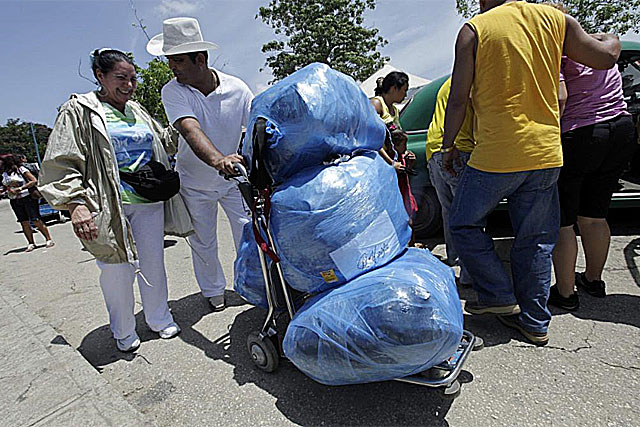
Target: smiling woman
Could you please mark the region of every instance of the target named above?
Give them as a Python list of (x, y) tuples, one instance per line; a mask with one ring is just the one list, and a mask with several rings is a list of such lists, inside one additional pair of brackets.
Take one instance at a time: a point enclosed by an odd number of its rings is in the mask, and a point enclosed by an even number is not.
[[(135, 351), (141, 343), (135, 329), (133, 282), (137, 276), (146, 323), (163, 338), (171, 338), (181, 332), (168, 309), (167, 279), (164, 265), (163, 240), (164, 233), (182, 236), (191, 234), (192, 225), (182, 199), (176, 194), (180, 182), (172, 178), (167, 155), (162, 143), (170, 143), (170, 133), (159, 125), (142, 106), (131, 100), (137, 85), (135, 67), (129, 56), (115, 49), (97, 49), (91, 54), (92, 70), (100, 86), (98, 91), (74, 95), (61, 107), (49, 140), (40, 175), (40, 191), (53, 207), (70, 209), (74, 231), (83, 245), (96, 259), (101, 272), (99, 280), (110, 317), (110, 325), (119, 351)], [(143, 178), (147, 179), (143, 185), (138, 185)]]
[(112, 49), (97, 49), (91, 54), (92, 64), (92, 70), (100, 85), (100, 89), (97, 94), (100, 100), (109, 104), (124, 114), (124, 109), (126, 103), (134, 93), (137, 86), (137, 77), (134, 64), (130, 57), (122, 52)]

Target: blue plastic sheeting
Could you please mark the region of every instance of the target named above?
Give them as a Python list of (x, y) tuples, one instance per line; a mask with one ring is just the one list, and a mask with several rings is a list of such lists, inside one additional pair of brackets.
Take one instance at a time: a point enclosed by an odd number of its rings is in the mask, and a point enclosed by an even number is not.
[(407, 246), (411, 236), (408, 218), (398, 186), (396, 172), (377, 153), (369, 152), (340, 163), (306, 169), (290, 179), (273, 194), (271, 201), (271, 213), (270, 224), (285, 278), (291, 287), (303, 292), (319, 292), (338, 286), (355, 277), (392, 260)]
[(251, 136), (257, 118), (265, 118), (270, 122), (268, 148), (263, 155), (266, 167), (275, 183), (279, 183), (306, 167), (315, 166), (335, 155), (350, 154), (359, 149), (379, 150), (383, 145), (386, 129), (367, 97), (352, 78), (334, 70), (324, 64), (314, 63), (303, 68), (277, 83), (254, 98), (251, 109), (248, 137), (243, 144), (243, 154), (251, 165), (252, 154)]
[(365, 274), (340, 287), (314, 297), (306, 303), (289, 324), (283, 343), (284, 353), (301, 371), (318, 382), (329, 385), (340, 385), (381, 381), (400, 378), (423, 371), (445, 360), (455, 352), (463, 333), (463, 316), (452, 269), (440, 262), (426, 250), (410, 248), (406, 253), (386, 266)]
[(268, 307), (265, 284), (259, 258), (259, 250), (256, 243), (251, 222), (244, 225), (241, 242), (238, 249), (236, 259), (234, 263), (234, 289), (241, 297), (251, 304), (265, 308)]

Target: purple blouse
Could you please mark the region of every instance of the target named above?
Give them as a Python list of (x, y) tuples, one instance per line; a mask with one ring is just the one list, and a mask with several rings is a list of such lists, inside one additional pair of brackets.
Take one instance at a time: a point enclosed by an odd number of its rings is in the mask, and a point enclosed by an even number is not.
[(609, 120), (620, 115), (630, 115), (627, 111), (627, 106), (623, 98), (622, 78), (617, 65), (608, 70), (595, 70), (563, 56), (561, 63), (560, 81), (565, 81), (568, 95), (564, 112), (561, 118), (561, 132), (564, 133), (574, 129)]

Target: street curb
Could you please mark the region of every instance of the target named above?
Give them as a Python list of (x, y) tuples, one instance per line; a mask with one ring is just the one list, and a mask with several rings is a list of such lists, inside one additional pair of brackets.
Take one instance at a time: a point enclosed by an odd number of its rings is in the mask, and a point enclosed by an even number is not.
[(40, 317), (31, 311), (27, 304), (15, 295), (3, 284), (0, 288), (0, 390), (0, 423), (7, 425), (103, 425), (126, 426), (155, 425), (131, 405), (74, 349), (70, 346), (68, 342)]

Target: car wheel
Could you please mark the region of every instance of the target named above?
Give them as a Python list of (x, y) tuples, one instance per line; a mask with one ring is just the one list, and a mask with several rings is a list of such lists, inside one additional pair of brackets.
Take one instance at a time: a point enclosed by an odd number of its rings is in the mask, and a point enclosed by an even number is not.
[(419, 208), (413, 222), (413, 227), (416, 239), (424, 239), (432, 236), (438, 233), (442, 230), (442, 220), (441, 207), (435, 189), (431, 185), (415, 191), (420, 194), (414, 194), (415, 198), (420, 201)]

